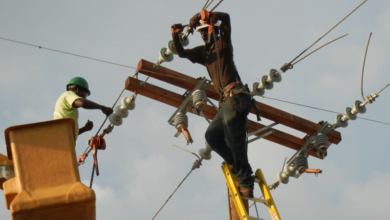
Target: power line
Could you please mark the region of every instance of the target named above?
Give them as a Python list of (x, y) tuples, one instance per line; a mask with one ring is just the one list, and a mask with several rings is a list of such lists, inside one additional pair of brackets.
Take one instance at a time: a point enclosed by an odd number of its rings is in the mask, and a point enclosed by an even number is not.
[[(2, 40), (8, 41), (12, 42), (25, 45), (47, 50), (65, 54), (79, 57), (92, 60), (110, 64), (127, 68), (138, 70), (142, 70), (144, 69), (139, 69), (135, 67), (130, 66), (112, 62), (99, 59), (85, 56), (73, 53), (63, 51), (49, 48), (32, 44), (14, 40), (1, 37), (0, 38)], [(164, 75), (164, 76), (178, 79), (186, 81), (188, 80), (182, 78), (169, 75), (161, 74), (161, 73), (148, 70), (144, 70), (152, 73), (158, 74), (160, 75)]]
[[(282, 102), (291, 104), (300, 106), (314, 109), (327, 112), (338, 114), (344, 114), (342, 113), (325, 109), (315, 107), (301, 104), (287, 101), (273, 98), (264, 96), (261, 96), (261, 97), (273, 100)], [(358, 117), (358, 118), (369, 121), (383, 124), (388, 125), (390, 125), (390, 123), (383, 122), (374, 120), (361, 117)]]

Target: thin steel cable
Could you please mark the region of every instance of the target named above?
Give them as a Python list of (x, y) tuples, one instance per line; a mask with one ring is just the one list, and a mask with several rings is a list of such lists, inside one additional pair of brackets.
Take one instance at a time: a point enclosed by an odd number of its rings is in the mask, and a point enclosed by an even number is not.
[(308, 50), (319, 41), (324, 37), (336, 27), (348, 17), (362, 5), (368, 0), (366, 0), (364, 1), (351, 12), (340, 21), (327, 32), (311, 45), (300, 54), (291, 61), (289, 62), (291, 63), (295, 61), (297, 59), (304, 53)]
[(361, 82), (361, 94), (364, 101), (366, 100), (364, 96), (363, 89), (363, 78), (365, 66), (366, 58), (367, 53), (370, 41), (371, 35), (372, 37), (372, 32), (370, 32), (370, 33), (367, 44), (364, 57), (363, 65), (362, 69)]
[(258, 219), (259, 217), (259, 216), (256, 203), (254, 203), (256, 209), (257, 217)]
[(390, 85), (390, 83), (388, 84), (377, 93), (375, 94), (379, 95), (379, 93), (380, 93), (386, 88)]
[(207, 0), (205, 4), (202, 9), (203, 10), (205, 10), (206, 6), (209, 1), (210, 0)]
[[(344, 114), (339, 112), (324, 109), (311, 106), (301, 104), (287, 101), (273, 98), (268, 97), (264, 96), (261, 97), (273, 100), (287, 103), (296, 105), (305, 107), (310, 108), (327, 112), (338, 114)], [(383, 124), (388, 125), (390, 125), (390, 123), (383, 122), (369, 119), (361, 117), (358, 117), (358, 118), (369, 121)], [(381, 91), (385, 88), (390, 85), (389, 83), (388, 85), (381, 90)]]
[(321, 46), (308, 54), (291, 65), (295, 65), (296, 64), (310, 55), (323, 47), (335, 41), (344, 37), (348, 35), (349, 34), (345, 34), (345, 35), (339, 37)]
[(211, 12), (215, 10), (213, 9), (215, 9), (221, 4), (223, 0), (220, 0), (210, 11)]
[(172, 146), (184, 151), (189, 153), (195, 156), (199, 159), (201, 158), (195, 153), (180, 147), (173, 144), (172, 145)]
[(91, 173), (90, 187), (88, 187), (92, 189), (93, 179), (94, 178), (95, 164), (93, 164), (92, 175)]
[(155, 218), (164, 207), (173, 195), (185, 180), (191, 173), (193, 170), (192, 168), (190, 171), (180, 183), (170, 196), (168, 198), (161, 208), (157, 211), (157, 213), (153, 216), (152, 220), (155, 219)]
[[(123, 67), (137, 70), (139, 69), (134, 67), (107, 61), (103, 60), (85, 56), (67, 52), (62, 51), (45, 47), (39, 46), (36, 45), (23, 42), (0, 37), (1, 40), (9, 41), (12, 42), (26, 45), (39, 48), (40, 49), (44, 49), (56, 52), (65, 54), (79, 57), (83, 58), (97, 61), (106, 63)], [(162, 74), (158, 72), (148, 70), (144, 70), (152, 73), (158, 74), (160, 75), (164, 75), (164, 76), (178, 79), (186, 81), (189, 81), (187, 80), (179, 77), (168, 75)], [(144, 69), (140, 69), (138, 70), (142, 70)]]

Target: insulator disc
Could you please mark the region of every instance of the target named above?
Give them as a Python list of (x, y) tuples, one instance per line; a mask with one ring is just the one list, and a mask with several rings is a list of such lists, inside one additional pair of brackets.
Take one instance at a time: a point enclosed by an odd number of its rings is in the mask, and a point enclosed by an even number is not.
[(272, 83), (274, 82), (269, 83), (268, 81), (267, 83), (268, 76), (264, 75), (261, 79), (260, 85), (261, 83), (260, 87), (264, 87), (262, 88), (270, 90), (272, 89), (274, 84)]
[(117, 113), (114, 113), (109, 116), (109, 120), (111, 123), (112, 124), (116, 126), (120, 126), (123, 122), (123, 119), (119, 116), (115, 114)]
[(296, 171), (295, 167), (287, 164), (284, 166), (284, 173), (288, 174), (289, 176), (294, 177), (296, 176)]
[(175, 54), (176, 56), (177, 53), (174, 47), (173, 40), (171, 40), (168, 42), (167, 49), (167, 53), (170, 54)]
[(210, 160), (212, 158), (211, 151), (208, 151), (207, 147), (199, 149), (198, 153), (200, 156), (202, 158), (206, 160)]
[(358, 119), (357, 118), (357, 115), (356, 114), (352, 114), (352, 108), (348, 107), (345, 109), (345, 113), (349, 119), (354, 120)]
[(127, 109), (122, 109), (122, 105), (119, 105), (115, 107), (115, 113), (119, 116), (123, 118), (126, 118), (128, 115), (129, 114)]
[(336, 122), (337, 126), (344, 128), (348, 126), (348, 121), (342, 121), (342, 119), (343, 115), (340, 114), (336, 116), (336, 119), (335, 124)]
[(182, 112), (180, 112), (176, 114), (174, 120), (175, 128), (177, 129), (181, 126), (189, 127), (188, 126), (188, 119), (187, 115)]
[(358, 100), (356, 100), (354, 104), (354, 108), (352, 109), (352, 113), (356, 114), (356, 112), (362, 114), (364, 114), (366, 112), (366, 108), (365, 106), (361, 107), (360, 104), (362, 104), (362, 102)]
[(196, 108), (198, 104), (200, 104), (207, 96), (205, 91), (200, 89), (197, 90), (192, 93), (193, 99), (193, 106)]
[(122, 98), (121, 102), (122, 106), (126, 106), (124, 107), (129, 110), (133, 110), (136, 106), (135, 101), (132, 96), (128, 96), (130, 97), (126, 97)]
[(183, 39), (183, 37), (184, 33), (179, 33), (179, 36), (178, 34), (180, 42), (184, 48), (185, 47), (188, 46), (190, 42), (189, 43), (189, 38), (188, 37), (185, 39)]
[(287, 173), (283, 172), (278, 172), (277, 175), (277, 177), (280, 183), (287, 184), (289, 181), (289, 175)]
[(276, 75), (277, 72), (279, 72), (275, 69), (270, 69), (269, 74), (269, 78), (274, 82), (281, 82), (282, 78), (281, 74)]
[(262, 96), (265, 94), (265, 90), (263, 89), (257, 88), (259, 87), (259, 83), (258, 82), (254, 82), (252, 85), (251, 95), (255, 95)]
[(316, 136), (315, 141), (315, 146), (317, 150), (322, 146), (327, 145), (329, 143), (328, 140), (327, 136), (323, 134), (320, 134)]
[(295, 167), (297, 171), (300, 171), (302, 169), (307, 169), (308, 167), (308, 161), (306, 157), (307, 156), (301, 155), (300, 155), (296, 157), (294, 161)]
[(159, 56), (160, 54), (158, 61), (163, 62), (171, 62), (174, 58), (173, 54), (168, 55), (167, 52), (167, 48), (161, 48), (160, 51)]

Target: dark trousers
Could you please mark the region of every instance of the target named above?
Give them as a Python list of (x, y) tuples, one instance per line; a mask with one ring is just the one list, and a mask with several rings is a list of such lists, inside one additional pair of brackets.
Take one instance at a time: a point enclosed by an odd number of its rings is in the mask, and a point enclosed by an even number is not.
[(248, 94), (240, 93), (230, 98), (230, 104), (228, 100), (223, 101), (222, 106), (219, 111), (210, 124), (206, 132), (205, 137), (207, 142), (213, 150), (223, 158), (229, 165), (233, 165), (237, 172), (236, 174), (242, 188), (252, 188), (254, 183), (251, 176), (253, 172), (249, 163), (248, 162), (246, 142), (246, 130), (247, 116), (251, 108), (251, 96)]

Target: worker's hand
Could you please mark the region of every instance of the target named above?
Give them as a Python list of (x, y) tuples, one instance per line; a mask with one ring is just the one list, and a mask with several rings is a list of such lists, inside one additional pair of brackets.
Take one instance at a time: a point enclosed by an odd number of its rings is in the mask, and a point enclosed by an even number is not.
[(88, 120), (84, 127), (85, 131), (89, 131), (92, 130), (93, 126), (93, 122)]
[(181, 33), (186, 26), (187, 26), (189, 25), (184, 25), (184, 26), (181, 24), (175, 24), (171, 26), (171, 30), (172, 34), (177, 34)]
[(189, 27), (190, 26), (194, 28), (197, 28), (195, 27), (200, 25), (199, 19), (200, 21), (200, 15), (201, 14), (197, 13), (190, 19), (189, 23)]
[(113, 109), (108, 107), (103, 106), (103, 108), (101, 109), (104, 115), (105, 114), (108, 118), (109, 115), (113, 113)]

